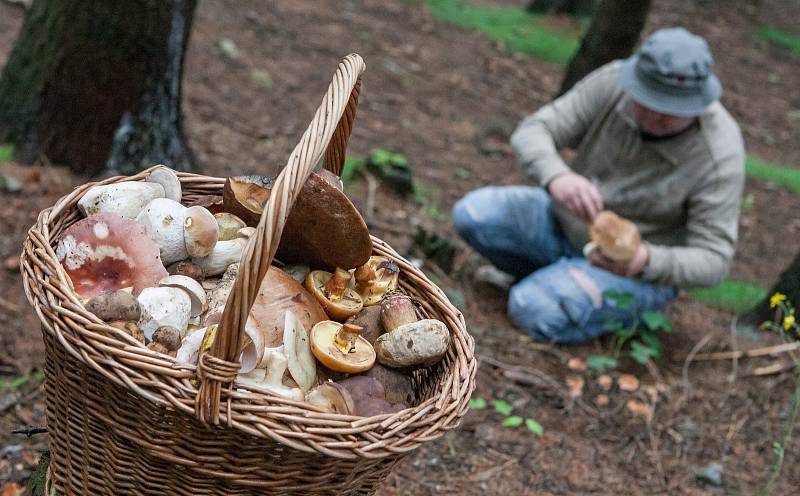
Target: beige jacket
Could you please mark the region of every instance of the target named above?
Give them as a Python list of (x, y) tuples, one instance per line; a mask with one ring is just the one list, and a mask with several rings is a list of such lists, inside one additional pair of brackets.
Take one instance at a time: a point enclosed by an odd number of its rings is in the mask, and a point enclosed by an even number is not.
[[(744, 178), (744, 146), (738, 126), (719, 101), (710, 105), (700, 117), (698, 126), (673, 138), (660, 141), (643, 141), (634, 119), (631, 101), (622, 90), (617, 78), (619, 61), (603, 66), (585, 78), (566, 94), (524, 119), (511, 137), (511, 141), (527, 173), (543, 187), (560, 174), (573, 171), (595, 181), (604, 200), (605, 207), (635, 222), (649, 248), (649, 262), (640, 277), (644, 280), (681, 287), (713, 286), (721, 282), (728, 274), (736, 246), (738, 221)], [(587, 225), (554, 202), (556, 215), (565, 233), (575, 247), (580, 249), (588, 240)], [(557, 152), (563, 148), (573, 148), (578, 152), (570, 168)]]

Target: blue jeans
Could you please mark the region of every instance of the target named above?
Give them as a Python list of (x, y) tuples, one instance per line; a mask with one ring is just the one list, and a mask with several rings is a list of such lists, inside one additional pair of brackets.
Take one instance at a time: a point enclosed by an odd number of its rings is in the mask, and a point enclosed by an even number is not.
[[(552, 212), (550, 197), (543, 189), (525, 186), (501, 187), (485, 187), (471, 192), (456, 203), (452, 214), (455, 228), (463, 239), (500, 269), (517, 277), (517, 283), (511, 287), (508, 302), (508, 313), (512, 321), (537, 340), (565, 343), (585, 342), (604, 333), (603, 323), (613, 319), (629, 326), (643, 310), (660, 310), (677, 296), (677, 289), (616, 275), (591, 265), (578, 249), (574, 248), (561, 231)], [(602, 294), (610, 290), (633, 295), (633, 303), (624, 310)]]

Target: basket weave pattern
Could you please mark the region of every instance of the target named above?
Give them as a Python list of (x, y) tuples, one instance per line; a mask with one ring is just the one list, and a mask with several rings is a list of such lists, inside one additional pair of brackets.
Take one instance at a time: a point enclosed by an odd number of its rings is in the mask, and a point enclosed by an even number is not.
[[(83, 185), (40, 214), (24, 245), (21, 264), (26, 295), (40, 319), (46, 348), (45, 399), (51, 451), (51, 483), (58, 494), (236, 495), (265, 494), (372, 494), (404, 455), (458, 425), (474, 387), (476, 368), (473, 343), (460, 312), (451, 305), (441, 290), (384, 242), (373, 236), (373, 254), (393, 258), (401, 269), (400, 288), (418, 302), (421, 315), (445, 321), (451, 332), (451, 345), (445, 358), (433, 367), (415, 372), (412, 379), (418, 396), (417, 405), (397, 413), (365, 418), (322, 412), (313, 406), (253, 389), (232, 389), (247, 314), (276, 249), (289, 211), (305, 180), (322, 157), (326, 168), (340, 174), (355, 113), (364, 63), (356, 54), (343, 59), (317, 113), (275, 184), (262, 218), (242, 258), (240, 270), (212, 350), (202, 356), (198, 366), (183, 364), (150, 350), (121, 331), (109, 326), (83, 307), (52, 249), (62, 231), (81, 218), (75, 204), (92, 185), (144, 179), (147, 172)], [(181, 173), (184, 204), (206, 194), (221, 194), (225, 179)]]

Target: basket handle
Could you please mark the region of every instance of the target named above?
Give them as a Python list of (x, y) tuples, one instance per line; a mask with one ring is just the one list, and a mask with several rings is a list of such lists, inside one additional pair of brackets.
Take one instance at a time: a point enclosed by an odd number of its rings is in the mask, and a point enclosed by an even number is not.
[(195, 404), (195, 415), (204, 422), (218, 425), (222, 386), (233, 382), (240, 367), (238, 360), (244, 337), (245, 324), (264, 277), (273, 259), (289, 214), (304, 184), (324, 153), (324, 167), (339, 176), (343, 170), (346, 149), (356, 112), (364, 64), (363, 60), (358, 54), (350, 54), (341, 61), (330, 85), (310, 124), (290, 156), (286, 165), (275, 181), (255, 232), (250, 238), (241, 258), (240, 269), (226, 304), (213, 345), (198, 361), (197, 372), (200, 383)]

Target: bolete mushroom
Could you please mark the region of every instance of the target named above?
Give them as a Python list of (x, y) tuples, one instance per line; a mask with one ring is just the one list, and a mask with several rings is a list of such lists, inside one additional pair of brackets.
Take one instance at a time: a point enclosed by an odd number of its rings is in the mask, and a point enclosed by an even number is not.
[(55, 250), (57, 258), (64, 268), (79, 296), (88, 299), (100, 294), (128, 287), (133, 287), (133, 294), (138, 295), (144, 288), (155, 286), (167, 273), (161, 262), (158, 246), (148, 237), (143, 228), (138, 222), (113, 213), (102, 213), (79, 221), (65, 230), (59, 239)]
[(215, 215), (219, 213), (224, 211), (223, 197), (219, 195), (205, 195), (197, 198), (188, 206), (201, 206), (205, 208), (210, 212)]
[(265, 204), (270, 195), (273, 181), (270, 177), (256, 175), (240, 176), (227, 178), (223, 189), (223, 198), (224, 210), (244, 220), (248, 226), (256, 226), (260, 219)]
[(132, 181), (93, 186), (84, 194), (77, 204), (79, 210), (87, 217), (102, 213), (113, 213), (133, 220), (153, 199), (165, 197), (165, 192), (163, 186), (156, 183)]
[(188, 260), (181, 260), (183, 261), (176, 262), (166, 267), (167, 272), (171, 275), (181, 275), (189, 277), (201, 283), (204, 281), (204, 276), (202, 268), (198, 265)]
[(199, 257), (209, 255), (217, 242), (218, 232), (216, 221), (210, 213), (202, 207), (196, 206), (188, 208), (177, 202), (166, 198), (157, 198), (149, 203), (139, 214), (136, 218), (144, 227), (149, 237), (159, 245), (162, 262), (166, 265), (185, 259), (191, 256)]
[(116, 321), (133, 322), (137, 322), (141, 316), (141, 309), (138, 301), (132, 294), (124, 290), (118, 290), (101, 294), (90, 299), (86, 305), (86, 309), (94, 314), (99, 318), (106, 322)]
[(364, 306), (375, 305), (379, 303), (384, 295), (388, 292), (396, 289), (399, 275), (399, 269), (395, 262), (385, 257), (377, 256), (372, 256), (366, 264), (360, 266), (356, 269), (354, 274), (355, 282), (355, 289), (361, 297)]
[(381, 383), (374, 378), (363, 376), (356, 376), (337, 382), (325, 382), (307, 394), (306, 401), (320, 407), (329, 412), (368, 417), (399, 412), (404, 409), (404, 405), (392, 404), (386, 400), (384, 389)]
[(221, 274), (232, 264), (239, 262), (243, 252), (247, 245), (249, 237), (252, 233), (249, 228), (244, 228), (239, 231), (234, 239), (223, 241), (217, 241), (212, 251), (208, 256), (202, 257), (193, 257), (192, 261), (201, 267), (205, 276), (212, 276)]
[(376, 357), (375, 351), (368, 341), (358, 335), (363, 331), (361, 327), (350, 324), (343, 324), (332, 321), (321, 321), (313, 327), (311, 333), (311, 351), (318, 360), (329, 369), (339, 372), (354, 373), (366, 371), (374, 364)]
[(338, 267), (333, 274), (324, 270), (311, 271), (306, 278), (305, 287), (317, 300), (330, 318), (337, 320), (344, 320), (360, 311), (363, 305), (361, 298), (355, 290), (348, 287), (348, 282), (352, 276), (349, 272)]
[(407, 406), (411, 406), (415, 404), (417, 397), (411, 377), (397, 370), (377, 363), (362, 375), (373, 378), (379, 381), (384, 387), (386, 400), (393, 404), (401, 404)]
[(159, 282), (159, 286), (166, 287), (172, 287), (179, 288), (185, 291), (190, 298), (191, 304), (190, 316), (195, 317), (207, 310), (207, 300), (205, 292), (200, 284), (195, 280), (189, 277), (180, 275), (171, 275), (164, 278)]
[(597, 214), (589, 229), (590, 241), (583, 249), (584, 255), (588, 257), (594, 249), (599, 249), (602, 254), (615, 261), (625, 263), (633, 259), (641, 243), (640, 235), (638, 229), (634, 223), (617, 215), (613, 211), (604, 210)]
[(182, 191), (181, 184), (179, 179), (173, 170), (163, 165), (160, 165), (155, 168), (146, 176), (145, 181), (149, 183), (153, 183), (160, 184), (164, 190), (164, 197), (180, 203), (182, 196)]
[(375, 349), (378, 361), (385, 366), (395, 368), (416, 368), (429, 366), (441, 360), (447, 350), (449, 343), (449, 332), (445, 324), (435, 319), (417, 319), (413, 304), (408, 296), (395, 293), (386, 296), (381, 303), (382, 311), (382, 321), (387, 332), (378, 337), (375, 344)]
[(219, 232), (218, 237), (218, 241), (224, 241), (234, 239), (240, 229), (247, 227), (246, 223), (240, 218), (235, 215), (228, 212), (221, 212), (213, 215), (217, 223)]
[(186, 332), (191, 311), (191, 300), (189, 295), (185, 290), (172, 287), (155, 287), (153, 288), (146, 288), (139, 294), (138, 299), (142, 309), (142, 315), (137, 324), (148, 340), (152, 340), (152, 336), (157, 329), (163, 326), (171, 326), (177, 328), (182, 336)]
[(377, 305), (363, 307), (356, 315), (350, 317), (346, 322), (357, 325), (363, 328), (361, 336), (374, 346), (376, 340), (384, 331), (381, 319), (381, 307)]

